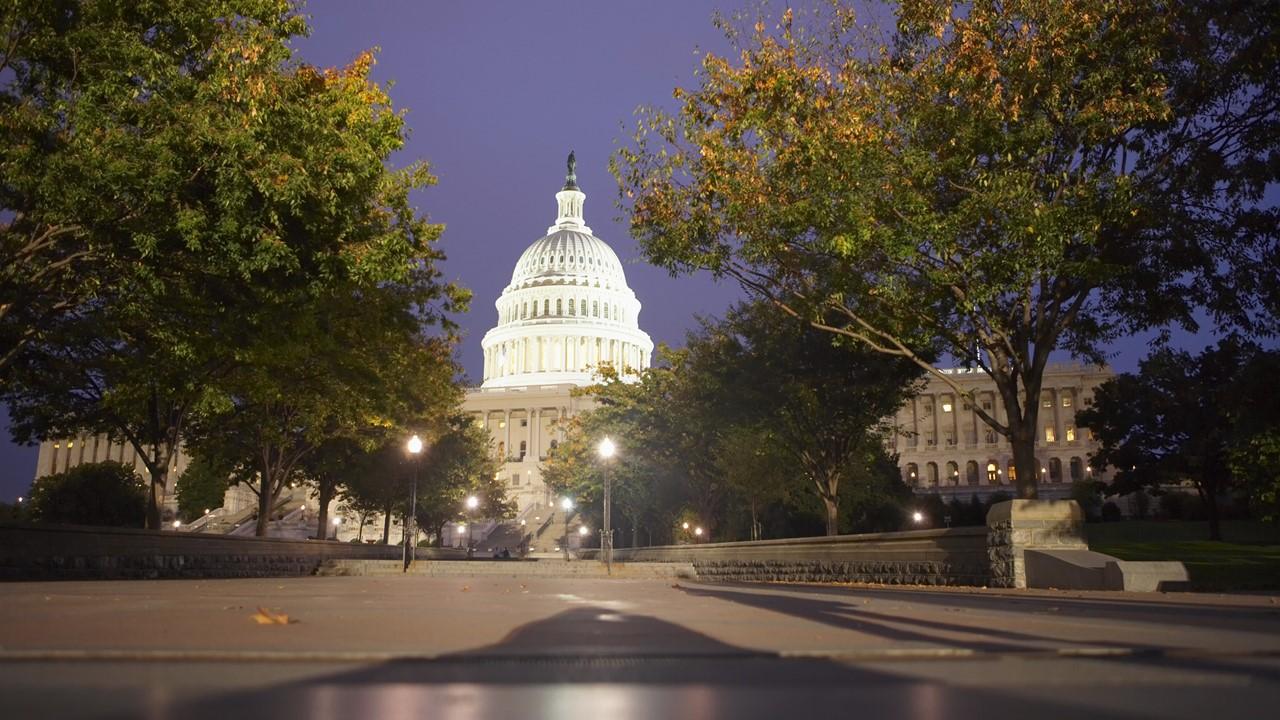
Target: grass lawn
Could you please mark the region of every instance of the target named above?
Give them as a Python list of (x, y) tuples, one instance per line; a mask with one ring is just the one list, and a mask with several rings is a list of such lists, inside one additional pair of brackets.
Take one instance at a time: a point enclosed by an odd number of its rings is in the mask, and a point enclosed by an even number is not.
[(1109, 523), (1092, 523), (1085, 526), (1090, 549), (1126, 560), (1178, 560), (1186, 564), (1194, 589), (1206, 591), (1256, 590), (1280, 589), (1280, 525), (1247, 521), (1223, 522), (1223, 542), (1208, 541), (1207, 522), (1179, 521), (1121, 521)]

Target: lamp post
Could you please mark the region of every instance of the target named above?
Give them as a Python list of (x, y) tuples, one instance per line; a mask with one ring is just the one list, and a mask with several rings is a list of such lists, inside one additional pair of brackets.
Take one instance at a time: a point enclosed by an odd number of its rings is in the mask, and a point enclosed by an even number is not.
[(475, 523), (474, 512), (479, 507), (479, 499), (474, 495), (467, 497), (465, 503), (468, 513), (467, 546), (467, 558), (469, 559), (473, 557), (472, 537), (473, 533), (473, 527)]
[(605, 437), (598, 445), (598, 452), (604, 463), (603, 525), (602, 530), (602, 554), (606, 563), (607, 573), (611, 575), (612, 551), (611, 509), (611, 474), (608, 461), (614, 456), (617, 447), (609, 437)]
[(416, 556), (416, 547), (413, 547), (413, 540), (416, 533), (416, 502), (417, 480), (417, 459), (423, 449), (423, 442), (418, 435), (414, 434), (407, 443), (407, 450), (410, 456), (411, 470), (411, 491), (409, 516), (403, 528), (405, 535), (404, 540), (403, 569), (406, 573)]
[(567, 562), (570, 559), (568, 545), (569, 535), (568, 530), (569, 512), (574, 506), (573, 502), (570, 498), (566, 497), (561, 500), (561, 505), (564, 515), (564, 525), (563, 548), (564, 558)]

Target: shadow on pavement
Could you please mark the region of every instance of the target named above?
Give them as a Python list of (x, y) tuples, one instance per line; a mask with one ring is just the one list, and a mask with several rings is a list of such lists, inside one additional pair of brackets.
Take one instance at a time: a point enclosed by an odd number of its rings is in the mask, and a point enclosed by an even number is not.
[[(911, 678), (822, 659), (783, 658), (729, 645), (676, 624), (641, 615), (619, 614), (600, 607), (581, 607), (520, 627), (497, 644), (433, 660), (390, 662), (298, 681), (180, 703), (153, 703), (144, 715), (155, 720), (331, 718), (557, 718), (783, 718), (787, 717), (944, 718), (1088, 718), (1095, 720), (1136, 717), (1126, 713), (1111, 713), (1056, 700), (1040, 700), (995, 689), (976, 689)], [(253, 664), (231, 666), (230, 670), (252, 673)]]
[(800, 595), (834, 596), (934, 606), (952, 609), (963, 608), (994, 614), (1000, 613), (1113, 620), (1154, 624), (1174, 624), (1258, 633), (1258, 623), (1273, 623), (1275, 633), (1280, 633), (1280, 608), (1191, 602), (1181, 603), (1162, 600), (1155, 602), (1138, 599), (1113, 599), (1102, 597), (1061, 597), (1034, 595), (1020, 597), (1008, 595), (974, 594), (904, 588), (872, 588), (836, 586), (742, 583), (717, 583), (713, 585), (684, 585), (680, 586), (687, 590), (728, 589)]

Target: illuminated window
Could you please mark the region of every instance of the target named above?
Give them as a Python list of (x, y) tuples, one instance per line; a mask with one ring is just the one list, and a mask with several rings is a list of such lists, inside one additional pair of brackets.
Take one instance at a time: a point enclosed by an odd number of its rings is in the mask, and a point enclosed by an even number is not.
[(1055, 442), (1056, 438), (1055, 433), (1055, 429), (1051, 426), (1046, 426), (1044, 434), (1046, 444)]
[(1062, 396), (1061, 403), (1062, 407), (1068, 408), (1072, 406), (1072, 398), (1071, 394), (1067, 393)]
[(998, 466), (993, 462), (989, 462), (987, 465), (987, 479), (989, 484), (996, 484), (998, 480)]
[(951, 413), (953, 409), (952, 403), (949, 401), (944, 401), (942, 404), (942, 413)]
[(1065, 438), (1067, 442), (1076, 442), (1076, 434), (1074, 426), (1068, 425), (1065, 429)]
[(936, 446), (936, 438), (932, 432), (928, 432), (925, 434), (926, 442), (926, 446)]
[(1052, 400), (1046, 395), (1042, 400), (1042, 408), (1052, 408)]

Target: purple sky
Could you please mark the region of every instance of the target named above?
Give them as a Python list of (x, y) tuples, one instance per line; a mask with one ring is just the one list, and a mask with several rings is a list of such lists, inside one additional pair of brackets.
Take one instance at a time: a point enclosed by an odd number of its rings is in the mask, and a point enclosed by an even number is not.
[[(752, 0), (683, 0), (668, 2), (456, 2), (311, 0), (307, 7), (314, 33), (297, 44), (302, 60), (324, 66), (345, 64), (365, 49), (380, 47), (374, 78), (395, 83), (390, 92), (397, 107), (406, 109), (411, 136), (397, 163), (426, 159), (441, 182), (415, 198), (420, 209), (445, 226), (446, 276), (474, 290), (472, 312), (460, 319), (466, 332), (460, 356), (471, 381), (479, 383), (481, 370), (480, 338), (497, 321), (493, 302), (508, 281), (517, 258), (556, 218), (554, 194), (562, 185), (567, 151), (576, 150), (578, 182), (588, 196), (585, 214), (596, 235), (610, 243), (625, 264), (628, 281), (644, 305), (638, 322), (658, 342), (679, 343), (696, 314), (719, 314), (738, 294), (736, 287), (718, 286), (706, 277), (672, 279), (641, 261), (615, 206), (616, 186), (607, 169), (608, 156), (633, 125), (633, 112), (641, 104), (670, 104), (672, 87), (691, 85), (700, 50), (723, 51), (727, 43), (711, 22), (713, 12), (757, 7)], [(0, 499), (8, 501), (26, 492), (34, 473), (36, 450), (7, 443), (7, 416), (0, 412)], [(1115, 368), (1132, 370), (1146, 343), (1135, 338), (1116, 348)]]

